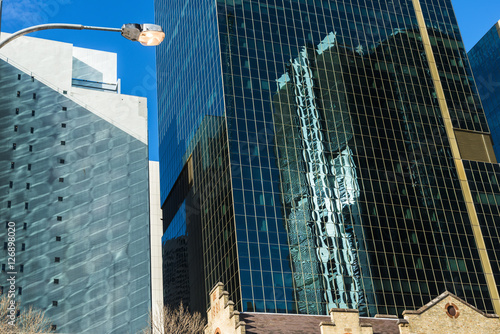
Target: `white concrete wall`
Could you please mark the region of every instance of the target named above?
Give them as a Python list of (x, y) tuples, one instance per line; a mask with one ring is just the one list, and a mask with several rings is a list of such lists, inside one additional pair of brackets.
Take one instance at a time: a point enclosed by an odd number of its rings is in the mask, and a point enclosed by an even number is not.
[[(23, 36), (9, 43), (0, 50), (0, 53), (13, 62), (12, 65), (20, 65), (25, 72), (31, 72), (42, 78), (52, 84), (64, 90), (71, 89), (73, 44)], [(0, 39), (3, 40), (11, 35), (3, 32)]]
[(109, 52), (88, 49), (75, 47), (73, 49), (73, 78), (109, 83), (113, 84), (117, 82), (117, 54)]
[[(162, 256), (161, 239), (163, 234), (161, 202), (160, 195), (159, 162), (154, 161), (150, 161), (149, 163), (150, 201), (150, 232), (151, 254), (151, 268), (152, 302), (152, 314), (161, 314), (160, 310), (163, 308), (163, 291), (162, 268)], [(164, 334), (162, 333), (154, 333), (157, 334)]]

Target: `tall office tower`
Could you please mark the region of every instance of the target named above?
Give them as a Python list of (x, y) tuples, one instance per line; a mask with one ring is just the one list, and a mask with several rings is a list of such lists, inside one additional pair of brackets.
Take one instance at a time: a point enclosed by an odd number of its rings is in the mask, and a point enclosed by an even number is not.
[(500, 190), (498, 180), (500, 170), (494, 156), (488, 128), (450, 1), (415, 0), (411, 1), (278, 1), (156, 1), (156, 21), (166, 29), (167, 41), (157, 49), (161, 195), (164, 224), (164, 256), (167, 249), (184, 254), (182, 285), (191, 287), (181, 295), (167, 292), (182, 284), (165, 285), (165, 303), (189, 302), (192, 309), (205, 311), (207, 293), (219, 281), (223, 282), (238, 311), (326, 314), (330, 308), (357, 308), (362, 315), (399, 314), (405, 309), (417, 309), (446, 290), (484, 311), (500, 313), (499, 284), (499, 220)]
[(496, 156), (500, 156), (500, 20), (484, 35), (468, 53), (478, 90), (487, 120), (490, 127)]
[[(2, 244), (0, 281), (4, 293), (11, 289), (6, 278), (15, 276), (15, 298), (24, 307), (31, 305), (45, 312), (59, 333), (135, 333), (147, 326), (148, 313), (152, 306), (151, 277), (149, 188), (148, 181), (147, 111), (145, 99), (121, 94), (116, 76), (116, 54), (74, 47), (70, 44), (24, 37), (2, 48), (0, 66), (0, 133), (2, 140), (0, 154), (3, 167), (0, 176), (1, 229), (0, 238)], [(15, 233), (15, 265), (12, 269), (7, 250), (8, 233)]]

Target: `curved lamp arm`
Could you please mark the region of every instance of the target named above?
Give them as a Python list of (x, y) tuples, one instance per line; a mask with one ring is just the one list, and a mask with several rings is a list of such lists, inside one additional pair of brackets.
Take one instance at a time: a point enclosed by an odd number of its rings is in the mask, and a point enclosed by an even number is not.
[(121, 32), (124, 37), (131, 40), (140, 42), (144, 45), (158, 45), (164, 39), (164, 34), (160, 26), (149, 24), (125, 24), (120, 28), (111, 28), (103, 27), (87, 26), (76, 24), (65, 24), (56, 23), (52, 24), (45, 24), (29, 27), (16, 32), (1, 42), (0, 43), (0, 48), (1, 48), (10, 42), (26, 34), (42, 30), (55, 29), (90, 30)]

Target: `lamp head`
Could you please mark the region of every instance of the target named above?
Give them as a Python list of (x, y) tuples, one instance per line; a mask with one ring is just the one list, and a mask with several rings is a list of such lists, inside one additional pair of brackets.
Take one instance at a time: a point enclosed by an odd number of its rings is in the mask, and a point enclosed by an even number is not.
[(159, 25), (151, 24), (124, 24), (121, 29), (121, 34), (126, 38), (133, 41), (139, 41), (142, 45), (149, 46), (155, 46), (160, 44), (164, 40), (165, 35), (162, 29)]

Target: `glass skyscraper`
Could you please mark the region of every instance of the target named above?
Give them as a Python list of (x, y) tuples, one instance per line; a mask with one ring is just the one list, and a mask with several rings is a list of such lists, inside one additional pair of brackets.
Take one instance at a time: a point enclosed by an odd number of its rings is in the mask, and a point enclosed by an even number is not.
[(497, 157), (500, 156), (500, 20), (480, 39), (468, 53), (469, 58), (485, 113), (491, 130), (495, 153)]
[(165, 274), (181, 267), (177, 284), (164, 285), (165, 303), (188, 302), (192, 310), (206, 311), (208, 291), (219, 281), (224, 282), (236, 309), (246, 312), (326, 314), (330, 308), (357, 308), (362, 315), (401, 314), (403, 310), (419, 308), (447, 289), (485, 312), (500, 312), (498, 285), (500, 280), (498, 244), (500, 235), (498, 170), (486, 121), (451, 4), (449, 0), (341, 1), (304, 0), (284, 1), (172, 1), (156, 0), (156, 22), (165, 28), (167, 39), (157, 50), (161, 190), (164, 228), (164, 257), (181, 253), (184, 260), (163, 269)]

